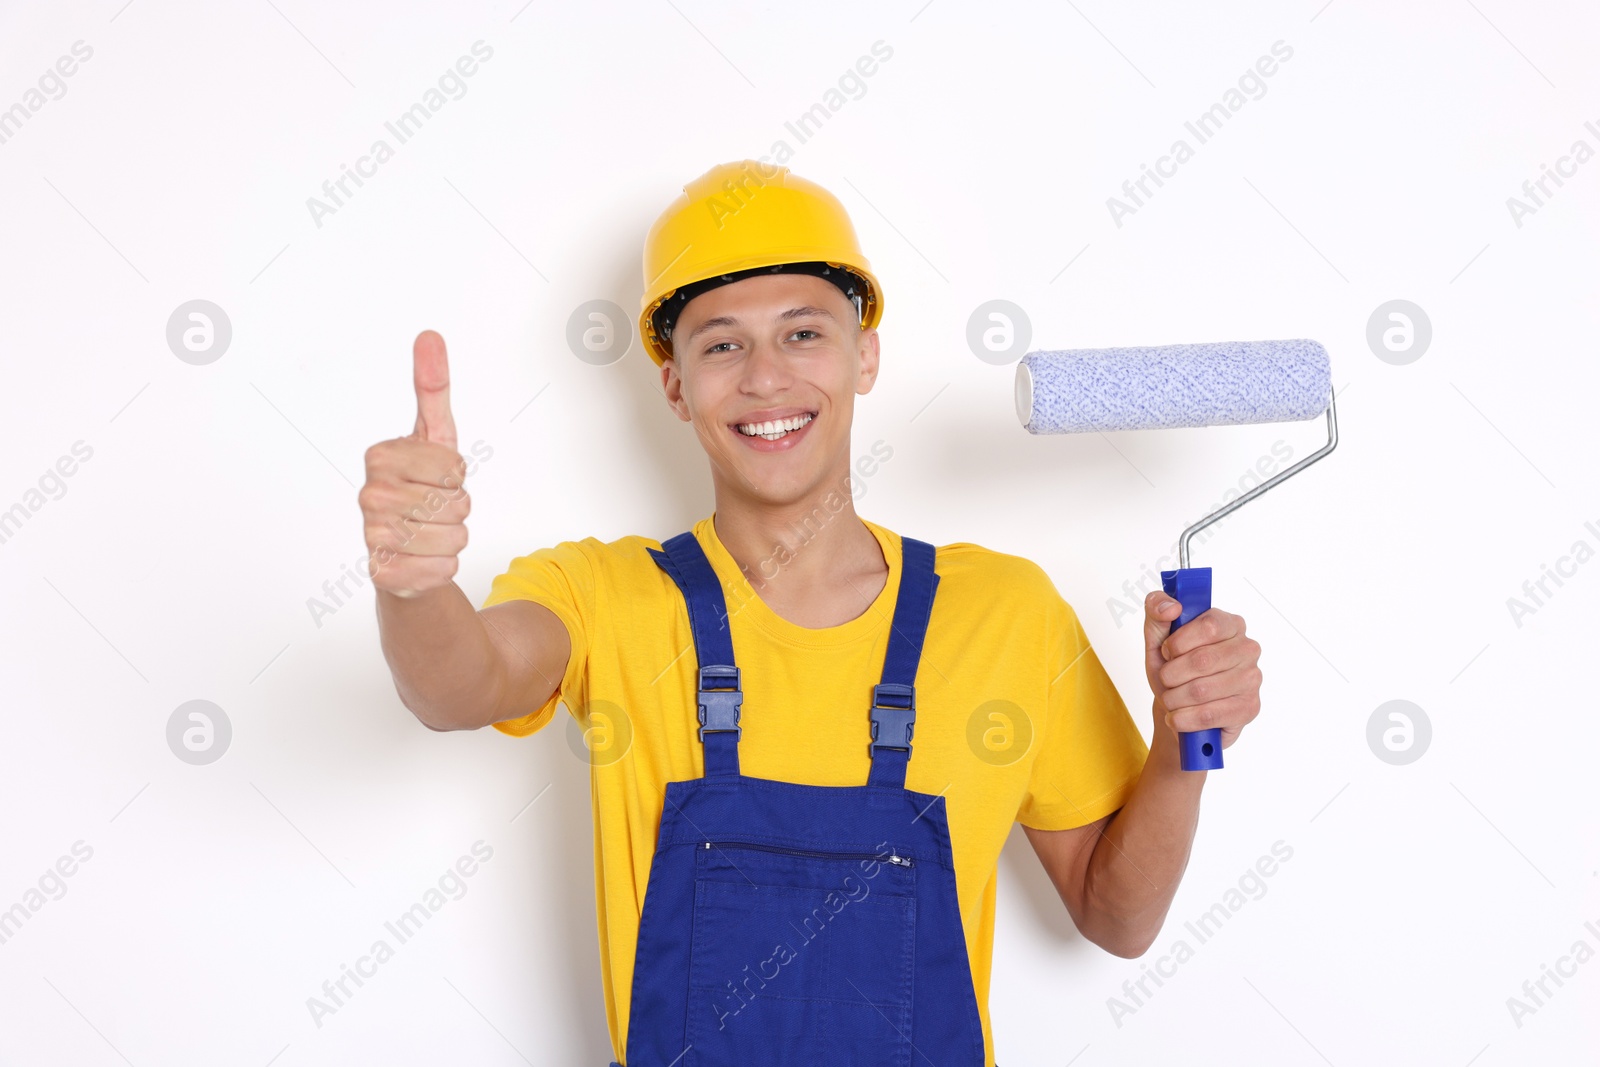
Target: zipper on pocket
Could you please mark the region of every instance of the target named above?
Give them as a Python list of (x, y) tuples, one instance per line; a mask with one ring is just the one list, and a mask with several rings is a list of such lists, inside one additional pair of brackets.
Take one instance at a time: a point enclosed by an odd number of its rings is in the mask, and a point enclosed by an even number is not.
[(705, 841), (702, 846), (706, 851), (716, 847), (732, 847), (753, 849), (784, 854), (806, 856), (829, 859), (875, 859), (908, 868), (914, 865), (911, 857), (899, 855), (893, 852), (885, 859), (877, 853), (848, 853), (808, 850), (750, 842), (726, 841), (715, 844), (710, 841)]

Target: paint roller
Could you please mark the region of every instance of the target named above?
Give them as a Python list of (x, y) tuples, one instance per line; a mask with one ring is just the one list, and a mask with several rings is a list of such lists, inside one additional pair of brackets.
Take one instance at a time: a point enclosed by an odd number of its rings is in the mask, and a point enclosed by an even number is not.
[[(1018, 364), (1015, 382), (1016, 410), (1024, 428), (1034, 434), (1048, 434), (1227, 425), (1309, 420), (1326, 411), (1328, 444), (1189, 526), (1179, 535), (1179, 569), (1161, 571), (1163, 591), (1180, 602), (1182, 611), (1170, 627), (1173, 632), (1211, 607), (1211, 567), (1190, 567), (1189, 543), (1191, 536), (1330, 453), (1337, 444), (1337, 425), (1328, 354), (1319, 342), (1294, 339), (1030, 352)], [(1220, 769), (1223, 765), (1220, 728), (1179, 733), (1180, 761), (1184, 770)]]

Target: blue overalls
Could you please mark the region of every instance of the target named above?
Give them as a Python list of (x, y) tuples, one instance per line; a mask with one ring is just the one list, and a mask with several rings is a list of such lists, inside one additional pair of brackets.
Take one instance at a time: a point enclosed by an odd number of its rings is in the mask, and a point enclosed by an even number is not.
[(777, 1065), (984, 1067), (984, 1042), (960, 914), (944, 796), (911, 792), (904, 787), (915, 716), (914, 682), (938, 581), (933, 545), (904, 537), (902, 573), (881, 683), (873, 687), (868, 729), (861, 732), (872, 762), (866, 786), (820, 787), (741, 775), (738, 759), (742, 694), (720, 582), (691, 530), (648, 550), (685, 595), (699, 664), (698, 720), (706, 773), (700, 778), (668, 783), (638, 933), (626, 1051), (627, 1067), (765, 1067)]

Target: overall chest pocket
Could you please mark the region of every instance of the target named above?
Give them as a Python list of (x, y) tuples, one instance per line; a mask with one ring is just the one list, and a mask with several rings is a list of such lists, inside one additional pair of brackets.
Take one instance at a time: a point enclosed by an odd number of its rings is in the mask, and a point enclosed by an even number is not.
[(691, 951), (686, 1067), (734, 1067), (781, 1062), (910, 1067), (916, 909), (916, 866), (911, 858), (884, 852), (827, 852), (760, 843), (719, 840), (698, 846)]

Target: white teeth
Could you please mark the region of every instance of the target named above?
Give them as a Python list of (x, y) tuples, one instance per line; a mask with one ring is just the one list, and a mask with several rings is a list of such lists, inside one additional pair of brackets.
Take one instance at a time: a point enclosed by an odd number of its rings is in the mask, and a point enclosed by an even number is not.
[(751, 424), (738, 424), (737, 431), (748, 436), (760, 436), (768, 440), (776, 440), (788, 433), (804, 426), (812, 419), (813, 415), (806, 414), (785, 419)]

